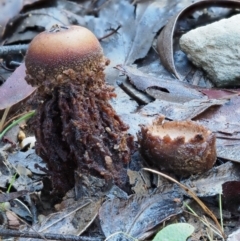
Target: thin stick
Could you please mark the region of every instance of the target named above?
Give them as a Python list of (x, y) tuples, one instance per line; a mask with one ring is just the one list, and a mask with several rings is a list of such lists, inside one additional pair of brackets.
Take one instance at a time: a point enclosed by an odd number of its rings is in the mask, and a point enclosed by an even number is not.
[(0, 122), (0, 134), (1, 132), (4, 128), (4, 124), (7, 117), (9, 111), (11, 107), (7, 107), (4, 111), (3, 115)]
[(216, 217), (212, 212), (196, 195), (191, 189), (186, 186), (185, 186), (174, 179), (163, 173), (147, 168), (144, 168), (142, 169), (159, 175), (164, 177), (169, 180), (177, 184), (189, 195), (197, 202), (206, 214), (207, 214), (213, 219), (222, 235), (225, 239), (225, 235), (220, 224), (219, 223)]
[(102, 40), (109, 37), (118, 31), (121, 27), (121, 25), (119, 25), (116, 29), (112, 29), (112, 31), (108, 34), (100, 38), (98, 38), (99, 41), (103, 41)]
[(17, 54), (22, 54), (26, 53), (27, 50), (29, 45), (27, 44), (23, 44), (21, 45), (14, 45), (4, 46), (0, 46), (0, 57), (4, 57), (8, 55)]
[[(26, 226), (34, 231), (33, 233), (37, 233), (35, 234), (38, 235), (42, 238), (40, 239), (45, 239), (43, 240), (47, 241), (47, 240), (41, 233), (36, 230), (26, 222), (24, 222), (26, 221), (22, 219), (13, 212), (9, 210), (7, 211), (9, 212), (16, 218), (25, 224)], [(1, 230), (6, 231), (4, 232), (8, 232), (11, 230), (5, 229), (0, 229), (0, 237), (1, 235)], [(16, 231), (19, 232), (21, 231)], [(19, 237), (18, 235), (17, 237)]]
[(33, 232), (23, 231), (24, 232), (14, 230), (4, 229), (1, 228), (0, 231), (0, 236), (16, 237), (31, 238), (43, 239), (43, 237), (48, 240), (53, 240), (72, 241), (98, 241), (102, 239), (96, 238), (87, 237), (81, 236), (83, 237), (72, 235), (65, 235), (46, 233), (41, 233), (41, 235), (37, 233)]

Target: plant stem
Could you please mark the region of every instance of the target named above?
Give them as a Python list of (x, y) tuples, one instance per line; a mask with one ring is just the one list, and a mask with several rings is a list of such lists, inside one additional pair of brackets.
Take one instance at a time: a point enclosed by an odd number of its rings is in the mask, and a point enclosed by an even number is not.
[(16, 179), (17, 173), (15, 173), (13, 177), (11, 179), (10, 185), (9, 185), (6, 193), (10, 193), (11, 188)]
[(222, 229), (223, 230), (224, 230), (223, 227), (223, 220), (222, 205), (222, 197), (220, 192), (219, 194), (219, 203), (220, 217), (220, 221)]
[(35, 114), (35, 110), (31, 111), (21, 117), (15, 121), (14, 121), (0, 133), (0, 141), (9, 129), (10, 129), (17, 124), (24, 120), (26, 120), (30, 118)]

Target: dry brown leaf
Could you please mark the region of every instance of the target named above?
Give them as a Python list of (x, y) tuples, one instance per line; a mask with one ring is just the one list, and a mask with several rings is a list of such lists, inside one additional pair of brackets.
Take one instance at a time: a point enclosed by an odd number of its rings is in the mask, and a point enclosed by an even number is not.
[(11, 107), (11, 112), (18, 110), (22, 107), (22, 105), (34, 92), (36, 88), (33, 87), (27, 84), (25, 80), (25, 64), (21, 64), (6, 81), (1, 87), (0, 85), (0, 116), (1, 118), (3, 112), (6, 108)]
[[(165, 193), (158, 193), (151, 195), (143, 195), (145, 196), (134, 195), (130, 196), (127, 200), (123, 200), (116, 198), (111, 200), (107, 200), (100, 209), (99, 214), (102, 229), (106, 237), (109, 237), (110, 235), (114, 235), (114, 233), (123, 232), (128, 236), (130, 236), (139, 240), (144, 240), (148, 237), (153, 233), (153, 229), (161, 223), (169, 218), (182, 212), (181, 205), (182, 195), (178, 188), (176, 192), (176, 190), (172, 189), (173, 190)], [(118, 240), (116, 236), (114, 240)]]

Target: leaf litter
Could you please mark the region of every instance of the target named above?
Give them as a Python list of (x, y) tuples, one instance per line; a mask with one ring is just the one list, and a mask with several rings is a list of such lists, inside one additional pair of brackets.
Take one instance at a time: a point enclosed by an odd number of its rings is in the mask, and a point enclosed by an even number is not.
[(25, 66), (23, 63), (21, 66), (16, 69), (16, 70), (1, 87), (0, 90), (0, 116), (2, 116), (3, 112), (6, 108), (11, 107), (11, 111), (16, 112), (16, 110), (21, 109), (21, 105), (22, 107), (25, 101), (32, 95), (35, 90), (35, 88), (27, 84), (27, 83), (24, 78), (25, 78)]
[[(147, 238), (146, 233), (154, 231), (154, 228), (158, 226), (158, 224), (164, 221), (173, 216), (182, 212), (181, 203), (182, 197), (180, 193), (176, 191), (171, 191), (173, 192), (160, 193), (152, 195), (142, 196), (138, 196), (134, 195), (130, 196), (128, 200), (123, 200), (117, 199), (109, 200), (104, 203), (100, 209), (99, 213), (99, 217), (101, 222), (101, 226), (106, 237), (113, 235), (110, 240), (118, 240), (118, 232), (121, 232), (128, 236), (136, 238), (139, 240), (144, 240)], [(178, 202), (174, 201), (175, 199), (179, 200)], [(126, 216), (128, 217), (126, 220)], [(116, 233), (116, 235), (112, 234)]]
[[(163, 114), (171, 120), (194, 119), (216, 133), (217, 137), (217, 149), (219, 157), (229, 160), (238, 161), (239, 132), (237, 115), (238, 111), (239, 92), (235, 90), (221, 90), (205, 89), (207, 83), (203, 75), (193, 71), (191, 64), (187, 66), (183, 56), (173, 49), (177, 28), (184, 26), (186, 14), (192, 7), (201, 12), (202, 7), (206, 2), (213, 12), (221, 18), (225, 15), (233, 13), (232, 9), (239, 5), (239, 1), (220, 1), (234, 4), (227, 12), (215, 10), (213, 1), (203, 1), (195, 4), (190, 1), (137, 1), (136, 6), (127, 1), (116, 1), (112, 0), (100, 4), (87, 1), (81, 4), (65, 1), (56, 1), (55, 5), (46, 5), (37, 9), (33, 3), (29, 9), (26, 8), (7, 23), (3, 36), (4, 43), (15, 44), (29, 42), (37, 33), (46, 29), (51, 25), (58, 23), (66, 25), (73, 24), (78, 24), (86, 26), (94, 32), (99, 39), (113, 31), (115, 33), (101, 40), (105, 55), (111, 60), (111, 64), (106, 71), (106, 77), (108, 82), (115, 85), (119, 97), (111, 102), (115, 108), (125, 122), (129, 124), (131, 134), (135, 135), (139, 129), (138, 125), (149, 123), (158, 115)], [(90, 216), (87, 222), (79, 218), (76, 209), (64, 206), (56, 216), (49, 216), (36, 230), (41, 230), (48, 221), (47, 227), (53, 227), (49, 232), (57, 233), (58, 228), (63, 228), (62, 233), (80, 234), (88, 228), (96, 217), (100, 208), (99, 216), (102, 229), (106, 237), (118, 231), (125, 232), (136, 238), (146, 238), (153, 233), (154, 227), (170, 217), (182, 212), (180, 206), (171, 213), (172, 196), (161, 193), (149, 195), (153, 189), (151, 185), (151, 176), (146, 176), (147, 183), (140, 181), (142, 174), (133, 176), (131, 183), (138, 183), (134, 189), (135, 193), (126, 200), (121, 200), (114, 197), (114, 192), (108, 200), (102, 205), (102, 201), (93, 201), (95, 206), (91, 206), (92, 214), (87, 210), (83, 217)], [(222, 191), (222, 185), (228, 190), (232, 190), (239, 175), (234, 173), (238, 170), (238, 164), (227, 163), (214, 168), (202, 175), (192, 177), (190, 187), (197, 186), (196, 195), (207, 197), (216, 195)], [(30, 149), (25, 155), (19, 152), (8, 157), (13, 166), (19, 165), (28, 168), (37, 177), (41, 177), (47, 169)], [(6, 107), (14, 105), (16, 109), (20, 109), (25, 99), (30, 97), (34, 91), (24, 85), (25, 68), (21, 65), (13, 75), (12, 80), (21, 78), (20, 85), (22, 96), (16, 99), (16, 95), (8, 90), (6, 95), (2, 99), (6, 102), (1, 109), (3, 112)], [(128, 78), (127, 82), (142, 94), (148, 98), (144, 107), (139, 107), (138, 103), (121, 90), (116, 84), (126, 81), (122, 74), (126, 74)], [(35, 187), (27, 185), (32, 179), (23, 174), (14, 187), (17, 190), (24, 190), (36, 191), (42, 189), (41, 185)], [(166, 79), (165, 74), (156, 76), (164, 70), (161, 65), (161, 61), (171, 73), (181, 76), (179, 68), (184, 70), (185, 76), (184, 82), (178, 81), (170, 74)], [(201, 23), (201, 17), (195, 15), (188, 28), (209, 22), (217, 18), (203, 15), (205, 23)], [(131, 207), (146, 207), (141, 209), (142, 213), (133, 223), (131, 217)], [(157, 34), (165, 24), (165, 30), (161, 31), (166, 40), (156, 43)], [(156, 53), (153, 53), (158, 44), (162, 55), (160, 65), (156, 58)], [(8, 173), (2, 183), (2, 189), (7, 187), (9, 180)], [(96, 193), (93, 186), (88, 194), (92, 198)], [(230, 202), (233, 195), (229, 191), (228, 202)], [(151, 208), (151, 200), (155, 208), (148, 210), (149, 202)], [(162, 203), (166, 203), (166, 210), (160, 208)], [(160, 214), (160, 218), (155, 215), (156, 207)], [(202, 85), (200, 87), (191, 85), (186, 82)], [(0, 86), (0, 92), (4, 93), (4, 86)], [(102, 199), (108, 193), (104, 192), (100, 195)], [(76, 207), (81, 207), (81, 203), (76, 202)], [(208, 184), (215, 183), (216, 189)], [(63, 219), (55, 217), (64, 215)], [(14, 91), (19, 90), (12, 85)], [(142, 220), (146, 220), (145, 227)], [(114, 224), (113, 229), (108, 228)], [(94, 186), (97, 182), (91, 182)], [(223, 185), (229, 182), (229, 186)], [(109, 207), (113, 208), (109, 213)], [(115, 215), (116, 211), (121, 215)], [(78, 224), (75, 228), (73, 223)], [(70, 215), (71, 211), (75, 215)], [(86, 182), (90, 181), (87, 177)]]

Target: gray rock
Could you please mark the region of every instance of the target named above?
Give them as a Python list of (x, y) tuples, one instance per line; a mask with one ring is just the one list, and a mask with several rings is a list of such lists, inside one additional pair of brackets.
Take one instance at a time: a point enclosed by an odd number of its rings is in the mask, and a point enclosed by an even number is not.
[(200, 27), (190, 31), (182, 36), (180, 40), (180, 45), (181, 49), (185, 52), (190, 60), (197, 66), (205, 70), (208, 76), (215, 85), (219, 87), (236, 86), (240, 86), (240, 13), (228, 19), (223, 19), (203, 27)]

